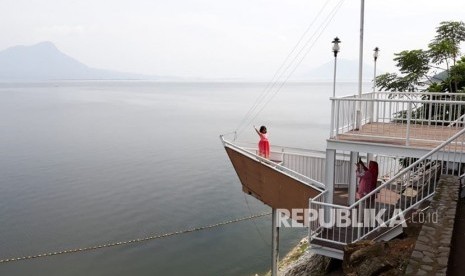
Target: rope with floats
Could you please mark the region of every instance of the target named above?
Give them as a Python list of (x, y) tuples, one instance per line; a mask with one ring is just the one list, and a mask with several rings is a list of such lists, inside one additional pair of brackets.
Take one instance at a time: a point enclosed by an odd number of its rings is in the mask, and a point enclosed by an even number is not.
[(32, 255), (17, 257), (13, 257), (4, 259), (0, 259), (0, 264), (29, 260), (67, 254), (78, 253), (88, 251), (92, 251), (100, 249), (108, 248), (139, 243), (183, 234), (204, 230), (210, 229), (230, 224), (258, 218), (266, 216), (271, 214), (270, 212), (266, 212), (245, 217), (235, 219), (214, 224), (198, 227), (168, 233), (155, 235), (123, 241), (113, 242), (105, 244), (98, 245), (64, 250), (37, 254), (36, 255)]
[[(269, 103), (277, 94), (287, 82), (298, 67), (309, 53), (324, 31), (332, 21), (345, 0), (340, 0), (332, 9), (317, 29), (310, 37), (290, 61), (289, 60), (300, 45), (311, 28), (320, 16), (326, 7), (329, 1), (326, 2), (320, 10), (316, 18), (311, 23), (281, 65), (274, 75), (272, 79), (267, 85), (236, 128), (237, 136), (239, 136), (246, 127), (258, 117), (258, 116)], [(285, 75), (285, 79), (277, 86), (279, 81)], [(265, 100), (265, 104), (259, 104), (264, 100)], [(273, 93), (272, 90), (277, 87)]]

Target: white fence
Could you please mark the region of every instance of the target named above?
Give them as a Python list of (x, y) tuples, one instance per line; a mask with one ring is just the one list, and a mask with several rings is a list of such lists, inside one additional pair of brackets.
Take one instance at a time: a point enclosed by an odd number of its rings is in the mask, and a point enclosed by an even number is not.
[[(465, 94), (459, 93), (424, 93), (402, 92), (376, 92), (364, 94), (360, 98), (353, 96), (338, 98), (332, 98), (332, 113), (330, 132), (330, 138), (336, 139), (339, 134), (351, 132), (350, 135), (364, 135), (363, 132), (353, 132), (353, 130), (363, 128), (373, 135), (382, 135), (387, 137), (407, 139), (405, 144), (409, 144), (410, 139), (419, 139), (433, 141), (445, 141), (464, 126), (465, 102)], [(419, 138), (411, 135), (412, 130), (420, 134)], [(441, 129), (441, 131), (433, 131), (434, 128)], [(443, 130), (444, 126), (449, 128)]]
[[(271, 145), (270, 160), (279, 161), (280, 165), (314, 180), (324, 183), (326, 160), (326, 156), (324, 151), (309, 150), (297, 148), (279, 146)], [(335, 187), (349, 187), (350, 170), (355, 170), (355, 165), (350, 163), (350, 156), (349, 152), (341, 152), (336, 155), (335, 170)], [(400, 161), (403, 157), (397, 157), (382, 155), (375, 155), (375, 159), (379, 165), (379, 181), (385, 182), (394, 176), (401, 168)], [(258, 154), (257, 146), (251, 143), (242, 143), (241, 146), (246, 150), (255, 154)], [(362, 156), (362, 160), (366, 161), (366, 156)]]
[[(317, 240), (336, 245), (343, 245), (367, 238), (369, 235), (379, 233), (380, 229), (389, 225), (393, 222), (404, 216), (411, 210), (434, 194), (440, 174), (446, 174), (463, 175), (465, 165), (465, 129), (463, 129), (424, 156), (415, 161), (415, 159), (404, 159), (407, 166), (390, 179), (350, 206), (343, 206), (324, 202), (324, 194), (310, 200), (310, 209), (319, 210), (324, 210), (325, 216), (336, 222), (347, 220), (347, 213), (352, 220), (356, 219), (362, 226), (353, 227), (324, 227), (320, 220), (310, 223), (310, 240)], [(368, 216), (353, 217), (356, 213), (360, 216), (360, 210), (367, 210), (383, 211), (383, 215), (378, 217), (382, 223), (373, 220)]]

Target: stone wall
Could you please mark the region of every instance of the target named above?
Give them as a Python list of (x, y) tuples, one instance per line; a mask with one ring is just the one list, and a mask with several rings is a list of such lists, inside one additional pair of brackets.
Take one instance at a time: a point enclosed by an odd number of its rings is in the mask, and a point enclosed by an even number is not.
[(457, 176), (441, 176), (434, 197), (428, 210), (424, 212), (426, 220), (422, 227), (410, 259), (405, 273), (408, 275), (446, 275), (448, 262), (451, 248), (451, 244), (457, 207), (459, 196), (460, 184)]

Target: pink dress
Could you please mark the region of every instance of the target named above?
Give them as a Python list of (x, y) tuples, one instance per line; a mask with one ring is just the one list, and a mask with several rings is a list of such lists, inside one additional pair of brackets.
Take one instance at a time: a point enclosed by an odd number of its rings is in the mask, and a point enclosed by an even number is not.
[(266, 158), (269, 158), (270, 152), (270, 147), (268, 139), (267, 134), (264, 134), (260, 133), (260, 140), (258, 145), (259, 151), (259, 156)]

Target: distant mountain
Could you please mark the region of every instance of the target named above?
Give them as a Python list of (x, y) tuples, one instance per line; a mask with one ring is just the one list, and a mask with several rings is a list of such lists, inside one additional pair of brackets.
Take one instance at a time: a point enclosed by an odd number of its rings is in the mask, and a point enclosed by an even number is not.
[[(316, 68), (310, 69), (306, 69), (299, 71), (301, 72), (292, 78), (298, 80), (325, 81), (332, 81), (334, 72), (334, 59)], [(337, 71), (336, 75), (337, 81), (354, 82), (358, 82), (359, 62), (355, 60), (349, 60), (337, 58)], [(374, 73), (374, 66), (365, 64), (363, 66), (363, 81), (372, 81)], [(377, 75), (382, 74), (378, 67), (377, 69)]]
[(63, 53), (55, 47), (54, 43), (48, 42), (43, 42), (30, 46), (16, 46), (0, 51), (0, 80), (14, 81), (29, 80), (88, 80), (133, 79), (157, 79), (157, 77), (112, 71), (92, 68)]

